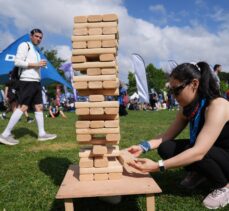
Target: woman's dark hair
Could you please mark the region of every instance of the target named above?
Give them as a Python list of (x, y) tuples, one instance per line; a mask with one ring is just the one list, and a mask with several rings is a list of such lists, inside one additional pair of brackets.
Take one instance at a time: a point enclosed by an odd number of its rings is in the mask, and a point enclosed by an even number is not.
[(33, 34), (38, 33), (43, 34), (43, 33), (40, 29), (36, 28), (34, 29), (32, 29), (30, 33), (31, 35), (35, 35)]
[(190, 84), (193, 79), (198, 79), (199, 81), (199, 86), (198, 91), (199, 95), (201, 98), (205, 98), (208, 100), (214, 99), (220, 96), (219, 86), (218, 85), (215, 78), (213, 76), (213, 71), (211, 70), (209, 65), (205, 62), (200, 61), (196, 64), (186, 63), (181, 64), (174, 68), (169, 77), (177, 80), (181, 82), (190, 82)]

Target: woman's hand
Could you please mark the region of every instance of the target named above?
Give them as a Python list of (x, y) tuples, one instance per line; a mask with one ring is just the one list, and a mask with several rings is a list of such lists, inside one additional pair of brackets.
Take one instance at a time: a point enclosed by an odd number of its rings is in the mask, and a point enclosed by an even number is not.
[(144, 173), (152, 172), (156, 172), (159, 171), (159, 167), (158, 163), (153, 161), (149, 159), (143, 158), (138, 158), (138, 159), (128, 162), (128, 166), (129, 165)]
[(127, 149), (129, 153), (131, 153), (134, 157), (138, 157), (142, 154), (143, 150), (139, 145), (134, 145), (132, 146)]

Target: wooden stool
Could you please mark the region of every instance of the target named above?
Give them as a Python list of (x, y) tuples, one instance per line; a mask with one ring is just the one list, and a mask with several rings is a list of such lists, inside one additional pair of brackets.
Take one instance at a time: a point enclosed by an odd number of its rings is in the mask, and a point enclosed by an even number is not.
[(116, 180), (92, 181), (79, 181), (79, 165), (70, 165), (70, 166), (64, 178), (56, 196), (57, 199), (64, 199), (65, 207), (65, 211), (74, 211), (73, 200), (74, 198), (95, 197), (110, 196), (129, 195), (142, 194), (146, 194), (146, 203), (147, 211), (155, 211), (155, 201), (154, 194), (162, 192), (160, 188), (154, 180), (149, 174), (145, 174), (129, 173), (125, 171), (122, 179)]

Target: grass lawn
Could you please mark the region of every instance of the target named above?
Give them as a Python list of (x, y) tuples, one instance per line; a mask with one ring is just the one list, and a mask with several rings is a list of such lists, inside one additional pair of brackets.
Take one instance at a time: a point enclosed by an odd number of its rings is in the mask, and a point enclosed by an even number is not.
[[(41, 210), (64, 210), (64, 204), (62, 200), (56, 200), (55, 197), (64, 176), (70, 164), (78, 163), (78, 150), (75, 135), (75, 125), (76, 116), (72, 113), (66, 113), (68, 119), (63, 119), (59, 117), (55, 119), (45, 118), (45, 127), (48, 132), (58, 134), (58, 139), (40, 144), (37, 140), (37, 128), (35, 122), (28, 124), (24, 117), (13, 130), (15, 137), (20, 140), (20, 144), (16, 146), (10, 146), (0, 145), (0, 210), (12, 211)], [(180, 169), (166, 171), (164, 174), (159, 173), (151, 174), (164, 192), (156, 196), (156, 210), (165, 211), (179, 211), (183, 210), (198, 211), (207, 210), (201, 204), (204, 197), (208, 192), (208, 184), (203, 184), (199, 189), (192, 192), (178, 188), (179, 181), (185, 176), (184, 170)], [(147, 139), (151, 138), (165, 130), (175, 115), (175, 111), (143, 112), (145, 111), (129, 111), (129, 115), (125, 117), (120, 117), (121, 131), (121, 137), (120, 148), (124, 148), (137, 143), (142, 139)], [(96, 198), (80, 199), (74, 201), (77, 206), (76, 210), (85, 211), (99, 210), (106, 211), (110, 210), (119, 211), (142, 211), (146, 209), (144, 196), (125, 196), (120, 204), (116, 205), (110, 205), (100, 201)], [(159, 157), (155, 150), (143, 156), (157, 160)], [(8, 121), (0, 120), (0, 133), (4, 129)], [(187, 130), (180, 137), (188, 137)], [(229, 210), (229, 206), (220, 210)]]

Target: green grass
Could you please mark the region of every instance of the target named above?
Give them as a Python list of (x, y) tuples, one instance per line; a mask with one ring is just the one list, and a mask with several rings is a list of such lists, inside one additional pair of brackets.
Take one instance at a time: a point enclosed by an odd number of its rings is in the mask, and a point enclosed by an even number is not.
[[(10, 146), (0, 145), (0, 210), (12, 211), (41, 210), (64, 210), (64, 204), (62, 200), (56, 200), (55, 196), (67, 170), (69, 165), (78, 162), (78, 149), (76, 143), (74, 123), (76, 119), (74, 113), (66, 113), (68, 119), (63, 119), (59, 117), (55, 119), (45, 118), (45, 127), (48, 132), (59, 134), (56, 140), (43, 143), (39, 143), (36, 139), (37, 133), (36, 123), (29, 124), (23, 119), (17, 124), (13, 131), (16, 138), (20, 140), (20, 144), (16, 146)], [(184, 170), (180, 169), (170, 170), (163, 174), (156, 173), (152, 175), (164, 192), (156, 196), (156, 210), (164, 211), (199, 210), (207, 210), (201, 205), (202, 200), (208, 192), (208, 184), (201, 186), (198, 190), (191, 192), (179, 188), (178, 184), (185, 174)], [(121, 137), (120, 147), (124, 148), (139, 142), (139, 140), (152, 138), (166, 129), (175, 116), (175, 112), (169, 111), (150, 112), (138, 111), (129, 111), (129, 115), (120, 119), (121, 129)], [(146, 209), (144, 196), (125, 196), (120, 204), (114, 206), (102, 202), (95, 198), (79, 199), (74, 200), (76, 206), (76, 210), (85, 211), (100, 210), (109, 211), (107, 210), (118, 211), (142, 211)], [(143, 156), (157, 160), (159, 157), (155, 150)], [(8, 121), (4, 121), (0, 120), (0, 132), (4, 129)], [(188, 137), (187, 130), (180, 137)], [(222, 210), (228, 210), (228, 208), (220, 209)]]

